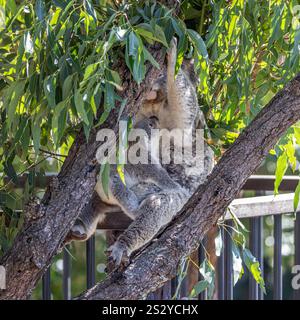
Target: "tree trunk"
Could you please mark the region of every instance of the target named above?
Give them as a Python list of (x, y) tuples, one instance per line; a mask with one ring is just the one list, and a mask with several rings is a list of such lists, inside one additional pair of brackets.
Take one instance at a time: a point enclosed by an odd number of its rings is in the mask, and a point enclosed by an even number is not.
[(248, 178), (259, 165), (270, 150), (288, 128), (300, 119), (300, 74), (280, 92), (270, 102), (256, 117), (252, 122), (241, 134), (229, 150), (225, 153), (208, 178), (206, 183), (200, 186), (181, 211), (157, 238), (157, 240), (149, 245), (133, 257), (131, 264), (122, 273), (114, 272), (106, 279), (78, 297), (78, 299), (144, 299), (148, 293), (154, 291), (176, 274), (178, 264), (181, 259), (187, 256), (196, 249), (206, 232), (215, 225), (230, 203), (236, 196)]

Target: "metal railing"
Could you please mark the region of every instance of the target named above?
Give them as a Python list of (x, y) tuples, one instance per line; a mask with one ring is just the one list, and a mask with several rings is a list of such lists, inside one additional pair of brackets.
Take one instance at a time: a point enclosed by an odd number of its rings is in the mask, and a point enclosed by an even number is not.
[[(282, 299), (283, 295), (282, 274), (282, 215), (293, 212), (293, 194), (283, 194), (275, 197), (271, 196), (262, 196), (258, 197), (237, 199), (232, 203), (232, 207), (238, 217), (249, 219), (249, 246), (251, 251), (260, 263), (261, 268), (263, 273), (264, 268), (263, 257), (264, 257), (263, 246), (263, 217), (269, 215), (273, 215), (274, 219), (274, 244), (273, 257), (274, 261), (273, 268), (273, 299)], [(224, 247), (220, 256), (217, 260), (217, 273), (218, 285), (216, 298), (222, 300), (229, 300), (233, 299), (234, 290), (233, 287), (233, 269), (231, 232), (229, 228), (227, 233), (221, 229)], [(93, 236), (86, 243), (86, 287), (91, 288), (95, 283), (95, 237)], [(258, 194), (262, 194), (267, 191), (272, 191), (274, 184), (274, 176), (251, 176), (244, 186), (242, 190), (253, 190)], [(64, 248), (63, 257), (63, 271), (62, 282), (63, 298), (67, 300), (71, 299), (71, 258), (69, 253)], [(175, 293), (178, 279), (174, 278), (166, 283), (162, 288), (149, 295), (148, 299), (171, 299)], [(295, 249), (294, 262), (295, 265), (300, 265), (300, 213), (297, 213), (294, 225)], [(253, 277), (249, 277), (248, 290), (248, 298), (252, 300), (261, 300), (265, 297)], [(43, 276), (42, 281), (42, 299), (47, 300), (51, 299), (51, 288), (50, 267)], [(300, 177), (292, 176), (289, 177), (285, 177), (280, 187), (280, 191), (287, 191), (294, 192)], [(129, 221), (116, 219), (122, 222), (117, 225), (109, 221), (99, 226), (101, 229), (112, 230), (125, 230)], [(180, 290), (182, 298), (188, 296), (188, 276), (182, 281)], [(198, 255), (199, 261), (203, 261), (205, 254), (204, 247), (200, 245)], [(300, 290), (294, 290), (293, 299), (300, 299)], [(199, 295), (199, 299), (203, 300), (207, 298), (205, 290)], [(231, 225), (230, 214), (225, 217), (227, 225)], [(41, 186), (48, 182), (44, 180), (42, 180)]]

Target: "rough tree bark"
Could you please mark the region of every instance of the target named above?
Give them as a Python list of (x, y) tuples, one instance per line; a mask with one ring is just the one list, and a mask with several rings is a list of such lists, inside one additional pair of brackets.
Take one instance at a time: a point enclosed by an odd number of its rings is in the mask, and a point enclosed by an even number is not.
[(170, 278), (175, 275), (179, 261), (190, 254), (198, 245), (205, 234), (217, 221), (221, 217), (225, 210), (238, 193), (247, 179), (259, 165), (269, 151), (289, 127), (300, 119), (300, 74), (281, 90), (242, 133), (229, 150), (225, 153), (208, 178), (206, 183), (200, 186), (171, 224), (158, 236), (157, 240), (136, 255), (129, 266), (122, 273), (114, 272), (105, 280), (78, 297), (78, 299), (144, 299), (148, 293), (155, 290)]

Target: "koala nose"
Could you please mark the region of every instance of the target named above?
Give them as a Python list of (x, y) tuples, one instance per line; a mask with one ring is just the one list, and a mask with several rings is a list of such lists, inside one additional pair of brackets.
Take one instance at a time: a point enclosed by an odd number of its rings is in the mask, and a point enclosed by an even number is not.
[(149, 120), (149, 126), (153, 128), (153, 127), (157, 126), (157, 124), (159, 121), (157, 117), (156, 116), (153, 116), (149, 117), (150, 122)]

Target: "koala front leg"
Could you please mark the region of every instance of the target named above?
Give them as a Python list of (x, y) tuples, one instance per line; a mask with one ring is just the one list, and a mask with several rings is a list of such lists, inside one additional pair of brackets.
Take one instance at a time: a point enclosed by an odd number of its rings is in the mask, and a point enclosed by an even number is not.
[(151, 240), (158, 232), (162, 227), (169, 223), (174, 216), (183, 206), (187, 200), (187, 196), (179, 192), (170, 192), (166, 193), (160, 193), (150, 196), (143, 201), (136, 212), (136, 218), (126, 230), (122, 233), (114, 244), (108, 248), (107, 253), (110, 255), (109, 260), (114, 263), (115, 267), (121, 264), (127, 264), (130, 256), (132, 252), (140, 248)]
[(171, 179), (171, 178), (168, 173), (161, 165), (157, 165), (153, 164), (154, 165), (140, 165), (139, 168), (139, 174), (143, 177), (145, 181), (150, 181), (152, 182), (161, 189), (164, 190), (177, 190), (181, 188), (181, 186)]
[(111, 192), (113, 196), (117, 201), (121, 208), (130, 218), (134, 219), (135, 217), (135, 211), (138, 207), (139, 203), (138, 199), (134, 192), (131, 191), (121, 180), (119, 174), (117, 174), (112, 177), (111, 186)]

